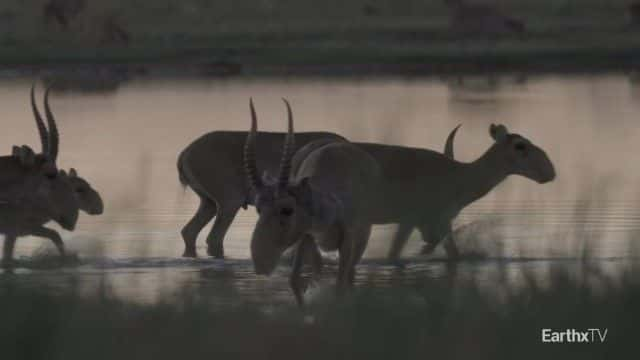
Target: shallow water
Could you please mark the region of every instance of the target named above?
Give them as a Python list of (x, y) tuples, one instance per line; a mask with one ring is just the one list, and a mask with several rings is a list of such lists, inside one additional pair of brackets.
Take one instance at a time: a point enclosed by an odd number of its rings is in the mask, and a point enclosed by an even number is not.
[[(633, 240), (640, 229), (640, 204), (636, 185), (640, 174), (635, 149), (640, 139), (637, 116), (640, 105), (640, 88), (625, 75), (588, 76), (484, 76), (444, 79), (387, 78), (383, 79), (134, 79), (101, 92), (59, 91), (52, 94), (51, 103), (62, 134), (60, 166), (77, 168), (104, 196), (106, 213), (98, 217), (82, 215), (76, 232), (62, 234), (69, 248), (80, 255), (80, 263), (62, 266), (50, 261), (52, 246), (42, 239), (20, 238), (16, 254), (22, 266), (16, 273), (24, 283), (63, 288), (78, 275), (86, 291), (107, 285), (117, 295), (138, 301), (158, 301), (179, 293), (183, 286), (200, 286), (220, 295), (220, 302), (233, 302), (239, 295), (243, 300), (263, 302), (291, 301), (284, 266), (270, 279), (253, 276), (247, 244), (255, 220), (254, 209), (240, 212), (225, 241), (226, 261), (205, 258), (204, 240), (209, 227), (202, 232), (198, 242), (201, 259), (180, 259), (183, 245), (179, 232), (198, 206), (195, 195), (179, 186), (175, 163), (178, 152), (199, 135), (212, 130), (246, 130), (249, 122), (248, 97), (254, 97), (262, 130), (282, 131), (286, 126), (281, 96), (291, 100), (298, 131), (320, 130), (337, 132), (355, 141), (379, 142), (442, 149), (450, 129), (462, 123), (455, 145), (456, 159), (472, 162), (490, 146), (489, 123), (502, 123), (546, 150), (555, 165), (558, 178), (543, 186), (513, 175), (484, 198), (464, 210), (455, 222), (457, 242), (469, 259), (456, 266), (456, 276), (474, 277), (491, 289), (508, 280), (516, 284), (524, 271), (532, 271), (543, 281), (551, 266), (558, 264), (579, 269), (585, 256), (615, 276), (635, 261)], [(440, 250), (430, 259), (417, 256), (423, 243), (415, 232), (405, 252), (408, 265), (402, 270), (383, 264), (393, 226), (376, 227), (362, 265), (358, 269), (358, 282), (383, 286), (401, 286), (418, 283), (426, 277), (439, 278), (450, 275), (451, 266), (443, 262)], [(37, 135), (27, 101), (31, 79), (4, 78), (0, 85), (5, 130), (0, 136), (6, 154), (12, 145), (26, 143), (37, 147)], [(330, 265), (321, 283), (331, 284), (335, 265)]]

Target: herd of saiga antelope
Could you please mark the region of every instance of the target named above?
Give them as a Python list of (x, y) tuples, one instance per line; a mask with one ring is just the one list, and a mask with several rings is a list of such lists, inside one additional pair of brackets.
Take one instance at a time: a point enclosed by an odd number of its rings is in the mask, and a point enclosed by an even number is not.
[[(451, 220), (467, 205), (480, 198), (511, 174), (521, 175), (539, 183), (551, 182), (555, 177), (554, 167), (544, 151), (522, 136), (509, 132), (504, 125), (491, 125), (489, 130), (494, 142), (481, 157), (469, 164), (453, 160), (453, 140), (458, 127), (449, 134), (444, 154), (431, 150), (370, 143), (353, 143), (334, 133), (322, 132), (294, 133), (292, 109), (285, 99), (288, 118), (288, 133), (258, 132), (256, 111), (250, 100), (251, 131), (213, 131), (192, 142), (180, 155), (177, 166), (181, 183), (194, 191), (201, 201), (197, 212), (181, 231), (186, 246), (183, 256), (196, 257), (196, 236), (214, 216), (215, 221), (207, 240), (209, 256), (223, 257), (223, 239), (238, 210), (251, 205), (256, 206), (259, 217), (251, 239), (251, 254), (256, 274), (271, 274), (284, 251), (292, 247), (295, 251), (290, 283), (298, 303), (302, 303), (301, 272), (304, 258), (309, 258), (315, 275), (319, 275), (322, 265), (321, 251), (339, 251), (337, 288), (340, 292), (353, 285), (356, 265), (363, 255), (373, 224), (398, 223), (388, 257), (395, 262), (414, 227), (420, 231), (426, 244), (422, 253), (429, 254), (442, 240), (449, 258), (459, 256), (451, 234)], [(42, 151), (36, 154), (29, 146), (13, 147), (13, 155), (0, 157), (0, 233), (5, 235), (2, 265), (11, 269), (14, 245), (18, 236), (33, 235), (51, 239), (61, 254), (66, 254), (60, 234), (44, 226), (51, 219), (67, 230), (74, 230), (80, 210), (93, 215), (102, 214), (103, 205), (99, 194), (72, 168), (68, 173), (57, 167), (59, 133), (48, 101), (49, 87), (44, 96), (46, 125), (36, 105), (32, 86), (31, 105), (40, 136)]]

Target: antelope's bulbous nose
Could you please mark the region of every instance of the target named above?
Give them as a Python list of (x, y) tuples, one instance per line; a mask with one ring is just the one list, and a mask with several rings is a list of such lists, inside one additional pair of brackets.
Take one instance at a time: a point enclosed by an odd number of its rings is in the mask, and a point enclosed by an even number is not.
[(556, 175), (555, 169), (552, 163), (550, 161), (547, 166), (544, 167), (543, 171), (541, 171), (541, 175), (542, 175), (538, 180), (537, 182), (541, 184), (547, 183), (552, 181), (555, 179)]
[(99, 201), (95, 206), (94, 208), (88, 210), (87, 213), (90, 215), (101, 215), (104, 211), (104, 206), (102, 200), (99, 200)]
[(252, 241), (251, 254), (255, 272), (259, 275), (270, 275), (275, 270), (280, 254), (275, 246), (267, 242), (261, 241)]
[(68, 231), (73, 231), (75, 228), (77, 221), (78, 217), (77, 215), (75, 216), (64, 216), (60, 217), (59, 222), (60, 226), (64, 229)]
[(277, 265), (277, 258), (271, 257), (260, 257), (252, 256), (254, 267), (255, 273), (258, 275), (270, 275), (275, 269)]

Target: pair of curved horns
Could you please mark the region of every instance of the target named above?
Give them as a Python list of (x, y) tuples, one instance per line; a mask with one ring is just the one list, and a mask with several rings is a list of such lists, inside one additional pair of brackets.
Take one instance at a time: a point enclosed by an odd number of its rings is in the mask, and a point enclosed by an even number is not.
[(51, 86), (46, 88), (44, 98), (45, 114), (47, 123), (46, 127), (35, 101), (35, 82), (31, 88), (30, 96), (31, 98), (31, 106), (37, 125), (40, 137), (43, 155), (47, 155), (55, 162), (57, 158), (59, 150), (59, 134), (55, 120), (55, 119), (50, 108), (48, 99)]
[[(261, 189), (264, 185), (258, 173), (255, 154), (256, 154), (257, 118), (252, 98), (250, 100), (251, 122), (251, 129), (247, 136), (244, 149), (244, 165), (250, 187), (255, 190)], [(288, 122), (288, 131), (284, 142), (278, 178), (278, 189), (284, 189), (288, 185), (295, 146), (295, 142), (292, 111), (289, 102), (283, 98), (283, 100), (287, 108)]]

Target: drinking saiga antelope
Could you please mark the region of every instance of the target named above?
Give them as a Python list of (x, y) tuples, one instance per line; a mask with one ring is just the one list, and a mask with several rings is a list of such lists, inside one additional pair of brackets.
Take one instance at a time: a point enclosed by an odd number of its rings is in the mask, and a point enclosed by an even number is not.
[(290, 283), (298, 303), (303, 304), (300, 276), (304, 254), (317, 246), (325, 251), (339, 251), (339, 266), (337, 280), (338, 292), (353, 286), (355, 274), (355, 266), (359, 261), (366, 247), (372, 226), (370, 215), (380, 178), (380, 168), (374, 159), (360, 148), (344, 140), (320, 140), (308, 144), (297, 152), (293, 168), (292, 164), (295, 148), (292, 113), (289, 104), (285, 99), (288, 115), (288, 132), (285, 138), (278, 178), (260, 177), (256, 161), (257, 121), (255, 111), (251, 102), (252, 127), (247, 137), (244, 152), (245, 170), (248, 182), (252, 188), (253, 200), (258, 213), (258, 220), (251, 239), (251, 253), (256, 273), (268, 275), (274, 270), (283, 252), (288, 248), (296, 247), (296, 255), (290, 279)]

